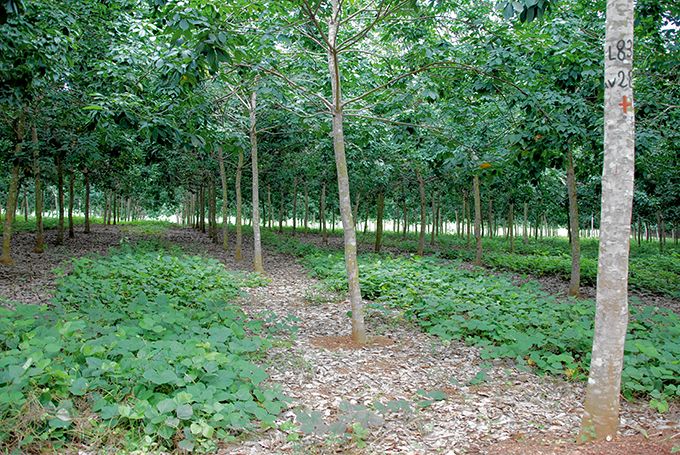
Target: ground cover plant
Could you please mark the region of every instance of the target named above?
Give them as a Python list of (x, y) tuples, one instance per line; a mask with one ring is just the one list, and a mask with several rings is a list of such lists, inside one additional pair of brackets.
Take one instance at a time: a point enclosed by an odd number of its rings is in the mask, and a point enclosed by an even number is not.
[(213, 450), (218, 440), (231, 440), (242, 431), (260, 425), (271, 425), (285, 404), (282, 394), (263, 385), (267, 375), (257, 362), (270, 344), (263, 322), (249, 320), (240, 308), (234, 305), (242, 287), (261, 283), (260, 279), (228, 272), (216, 261), (161, 248), (156, 244), (144, 244), (136, 247), (124, 246), (105, 257), (76, 259), (71, 274), (61, 278), (52, 306), (17, 305), (12, 309), (0, 309), (0, 444), (22, 452), (32, 450), (60, 450), (75, 445), (95, 450), (99, 445), (124, 450), (142, 449), (154, 451), (164, 449)]
[[(511, 251), (508, 239), (502, 238), (483, 238), (484, 255), (483, 264), (494, 269), (538, 276), (556, 276), (568, 281), (571, 271), (571, 262), (568, 239), (557, 237), (538, 239), (529, 239), (526, 244), (520, 239), (516, 240), (513, 251)], [(658, 250), (658, 245), (647, 243), (637, 244), (632, 242), (629, 268), (629, 288), (645, 292), (664, 295), (674, 298), (680, 298), (680, 247), (670, 244), (662, 255)], [(424, 250), (425, 254), (472, 262), (475, 254), (472, 244), (468, 244), (465, 237), (451, 234), (439, 234), (434, 245), (427, 244)], [(597, 239), (581, 239), (581, 282), (585, 285), (595, 285), (597, 276), (597, 258), (599, 243)], [(398, 233), (388, 232), (383, 235), (383, 246), (405, 252), (416, 253), (418, 249), (417, 233), (404, 236)], [(368, 232), (359, 236), (359, 241), (371, 245), (375, 242), (375, 233)]]
[[(457, 267), (458, 263), (434, 258), (407, 257), (367, 254), (360, 256), (361, 287), (365, 298), (400, 310), (424, 330), (445, 340), (460, 340), (483, 349), (482, 357), (490, 359), (507, 358), (515, 361), (517, 365), (533, 367), (537, 372), (561, 376), (569, 380), (586, 380), (592, 345), (594, 303), (590, 300), (574, 300), (564, 303), (540, 290), (534, 281), (517, 287), (507, 277), (487, 275), (482, 269), (464, 270)], [(626, 398), (645, 397), (656, 410), (663, 412), (668, 409), (668, 401), (680, 398), (680, 317), (668, 309), (647, 307), (632, 307), (625, 351), (625, 362), (621, 389)], [(312, 273), (333, 291), (343, 292), (347, 287), (342, 254), (324, 251), (290, 238), (266, 238), (281, 251), (297, 254)]]

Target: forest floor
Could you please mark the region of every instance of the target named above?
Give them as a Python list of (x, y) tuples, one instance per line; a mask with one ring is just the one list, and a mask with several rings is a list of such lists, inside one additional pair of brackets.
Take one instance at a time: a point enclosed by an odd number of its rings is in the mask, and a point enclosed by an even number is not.
[[(582, 413), (583, 385), (518, 369), (507, 361), (482, 361), (478, 349), (458, 342), (445, 343), (416, 329), (397, 313), (368, 311), (367, 324), (374, 339), (368, 347), (355, 348), (345, 336), (349, 333), (348, 303), (338, 296), (327, 295), (294, 258), (265, 250), (265, 271), (271, 282), (268, 286), (249, 289), (242, 308), (254, 317), (274, 314), (299, 328), (292, 340), (282, 340), (266, 357), (271, 383), (291, 398), (291, 407), (281, 415), (279, 423), (293, 420), (311, 430), (303, 435), (285, 425), (243, 437), (238, 443), (221, 448), (223, 454), (324, 453), (503, 454), (668, 454), (680, 444), (680, 408), (672, 402), (670, 412), (663, 415), (653, 412), (645, 402), (622, 403), (622, 436), (614, 442), (577, 447), (574, 443)], [(133, 233), (115, 227), (95, 226), (91, 235), (80, 234), (60, 247), (50, 246), (42, 256), (32, 254), (32, 234), (18, 234), (13, 243), (16, 265), (13, 269), (0, 268), (0, 297), (29, 303), (46, 303), (56, 280), (52, 269), (68, 258), (105, 251)], [(206, 236), (189, 229), (170, 229), (161, 236), (190, 252), (220, 259), (228, 269), (250, 270), (252, 244), (247, 236), (244, 240), (244, 260), (238, 262), (233, 259), (233, 236), (229, 253), (210, 242)], [(332, 433), (333, 425), (352, 428), (349, 432)], [(46, 239), (51, 243), (55, 233), (49, 232)]]

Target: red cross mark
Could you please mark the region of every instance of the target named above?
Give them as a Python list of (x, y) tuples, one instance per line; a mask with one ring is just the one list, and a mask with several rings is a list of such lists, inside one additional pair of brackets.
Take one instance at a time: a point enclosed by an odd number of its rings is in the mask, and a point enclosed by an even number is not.
[(623, 96), (623, 99), (621, 103), (619, 103), (619, 106), (622, 107), (624, 114), (627, 114), (628, 112), (628, 108), (632, 108), (633, 107), (633, 103), (632, 102), (628, 100), (627, 96)]

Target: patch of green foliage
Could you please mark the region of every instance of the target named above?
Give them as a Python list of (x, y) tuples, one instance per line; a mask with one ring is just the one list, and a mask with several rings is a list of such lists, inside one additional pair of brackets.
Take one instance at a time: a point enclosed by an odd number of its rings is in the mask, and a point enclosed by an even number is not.
[[(590, 362), (595, 308), (592, 301), (578, 300), (562, 303), (539, 289), (537, 283), (531, 282), (518, 287), (505, 277), (491, 276), (478, 269), (471, 271), (459, 269), (455, 263), (433, 258), (410, 258), (381, 255), (361, 255), (359, 265), (362, 294), (366, 298), (401, 310), (425, 331), (446, 340), (457, 339), (482, 348), (483, 358), (512, 358), (520, 365), (531, 365), (537, 372), (563, 376), (568, 379), (586, 380)], [(629, 399), (641, 396), (651, 397), (650, 405), (662, 412), (668, 409), (668, 400), (680, 397), (680, 317), (669, 310), (649, 307), (631, 307), (622, 384), (623, 395)], [(289, 245), (296, 240), (273, 239), (274, 245), (282, 250), (296, 250), (305, 265), (333, 291), (346, 292), (347, 286), (343, 255), (317, 250), (303, 254), (309, 246), (297, 250)]]
[[(17, 216), (12, 224), (14, 232), (36, 232), (36, 221), (34, 217), (30, 217), (26, 221), (23, 216)], [(58, 218), (48, 217), (43, 217), (43, 229), (48, 230), (57, 229), (58, 225)], [(85, 222), (84, 217), (74, 216), (73, 218), (74, 226), (82, 227)], [(90, 217), (91, 224), (102, 224), (102, 218)], [(66, 218), (64, 222), (65, 229), (68, 229), (68, 221)]]
[(135, 221), (118, 223), (122, 232), (135, 235), (156, 236), (161, 236), (167, 232), (170, 228), (178, 226), (176, 224), (168, 221), (152, 220), (137, 220)]
[[(483, 241), (483, 260), (485, 265), (494, 269), (538, 276), (556, 276), (568, 280), (571, 272), (570, 246), (568, 239), (559, 237), (539, 239), (529, 238), (527, 243), (523, 242), (521, 237), (515, 239), (514, 252), (510, 251), (509, 241), (502, 237), (489, 238), (485, 237)], [(629, 286), (639, 291), (665, 295), (674, 298), (680, 298), (680, 246), (670, 243), (666, 245), (666, 252), (660, 254), (658, 242), (645, 242), (641, 244), (631, 243), (630, 258)], [(430, 235), (426, 237), (424, 253), (428, 255), (437, 255), (445, 258), (471, 262), (474, 258), (474, 237), (468, 245), (465, 236), (443, 234), (438, 237), (434, 246), (430, 245)], [(586, 285), (595, 285), (597, 276), (597, 263), (599, 243), (598, 239), (581, 238), (581, 284)], [(384, 232), (383, 244), (386, 249), (392, 248), (401, 252), (416, 254), (418, 248), (417, 234), (409, 233), (405, 238), (400, 234), (392, 232)], [(359, 243), (372, 245), (375, 240), (375, 232), (357, 234)], [(302, 247), (287, 245), (286, 249), (291, 250)]]
[(215, 449), (217, 440), (228, 440), (257, 424), (272, 426), (275, 418), (286, 405), (285, 398), (278, 392), (263, 386), (268, 374), (256, 363), (270, 345), (268, 327), (261, 321), (249, 320), (243, 311), (232, 303), (241, 292), (238, 288), (259, 283), (248, 276), (231, 274), (217, 261), (161, 249), (151, 243), (133, 247), (125, 246), (102, 258), (85, 258), (74, 260), (73, 272), (60, 278), (52, 306), (16, 305), (15, 309), (0, 309), (0, 445), (25, 451), (47, 446), (55, 450), (77, 443), (95, 451), (98, 444), (117, 447), (123, 450), (150, 450), (175, 449), (211, 451)]

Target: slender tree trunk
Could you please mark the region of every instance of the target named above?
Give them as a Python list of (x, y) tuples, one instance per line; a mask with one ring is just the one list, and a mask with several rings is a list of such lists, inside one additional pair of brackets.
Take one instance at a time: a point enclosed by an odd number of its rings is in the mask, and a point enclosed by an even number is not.
[(223, 150), (222, 146), (218, 146), (218, 161), (222, 191), (222, 205), (221, 209), (222, 213), (222, 245), (224, 250), (228, 251), (228, 190), (226, 173), (226, 169), (224, 161)]
[(420, 202), (420, 226), (418, 247), (417, 254), (421, 257), (424, 253), (425, 240), (426, 218), (426, 202), (425, 185), (424, 180), (419, 170), (416, 168), (416, 176), (419, 184)]
[(514, 204), (510, 203), (509, 207), (508, 224), (508, 236), (510, 247), (510, 252), (514, 254)]
[(36, 253), (44, 253), (44, 234), (42, 213), (43, 211), (43, 202), (42, 181), (41, 176), (39, 142), (36, 127), (34, 123), (31, 128), (33, 148), (33, 169), (35, 189), (35, 203), (36, 231), (35, 246), (33, 251)]
[(308, 226), (309, 220), (309, 200), (308, 187), (306, 183), (305, 182), (304, 189), (304, 207), (305, 205), (304, 212), (304, 229), (305, 233), (307, 233), (309, 228)]
[(68, 218), (68, 234), (69, 238), (75, 238), (74, 225), (73, 214), (75, 193), (74, 195), (75, 172), (71, 168), (69, 175), (69, 195)]
[(528, 228), (529, 230), (528, 223), (528, 203), (524, 201), (523, 208), (523, 242), (524, 244), (528, 244)]
[(437, 221), (436, 212), (436, 200), (437, 196), (436, 192), (433, 192), (432, 203), (432, 226), (431, 233), (430, 246), (434, 246), (435, 242), (436, 228)]
[(273, 206), (271, 200), (271, 189), (270, 185), (267, 185), (267, 194), (268, 216), (268, 227), (271, 231), (273, 224)]
[(252, 216), (253, 220), (252, 223), (254, 247), (254, 256), (253, 263), (254, 271), (258, 273), (264, 273), (260, 231), (259, 194), (258, 169), (258, 153), (257, 140), (256, 119), (257, 93), (253, 91), (250, 98), (250, 130), (251, 152), (252, 174), (252, 208), (253, 212)]
[(360, 289), (358, 268), (356, 234), (352, 217), (349, 179), (345, 151), (345, 144), (343, 126), (343, 105), (337, 43), (338, 30), (340, 23), (340, 0), (331, 0), (331, 16), (329, 20), (328, 35), (328, 41), (330, 45), (328, 52), (329, 71), (331, 80), (332, 106), (332, 132), (338, 182), (339, 204), (342, 218), (344, 235), (345, 259), (352, 316), (352, 338), (355, 343), (362, 345), (366, 343), (367, 339), (362, 298)]
[(206, 186), (203, 184), (201, 184), (200, 191), (200, 229), (202, 233), (206, 234)]
[(64, 182), (63, 159), (62, 155), (57, 155), (56, 159), (58, 196), (58, 226), (56, 244), (59, 245), (63, 244), (64, 236), (64, 217), (65, 213), (64, 207), (65, 203), (64, 188)]
[(494, 236), (493, 223), (493, 205), (492, 198), (489, 198), (488, 207), (488, 214), (489, 238), (493, 238)]
[(292, 229), (292, 235), (295, 236), (297, 224), (297, 177), (294, 177), (293, 188), (292, 212), (292, 220), (293, 224)]
[(279, 209), (278, 226), (279, 224), (278, 231), (279, 233), (283, 233), (283, 228), (284, 208), (284, 195), (282, 191), (280, 198), (279, 205)]
[(326, 226), (326, 218), (325, 214), (326, 208), (326, 185), (323, 181), (322, 188), (320, 197), (319, 212), (319, 216), (320, 228), (322, 232), (322, 245), (328, 245), (328, 236)]
[(235, 258), (238, 262), (243, 259), (242, 248), (242, 202), (241, 185), (242, 171), (244, 160), (243, 152), (239, 147), (239, 152), (235, 180), (236, 204), (236, 235)]
[(358, 212), (360, 201), (361, 193), (357, 192), (353, 210), (353, 218), (355, 230), (358, 220)]
[(23, 206), (24, 218), (25, 222), (28, 222), (29, 207), (28, 196), (28, 190), (27, 186), (28, 185), (24, 186), (23, 195)]
[(377, 196), (377, 208), (376, 229), (376, 233), (374, 249), (374, 253), (380, 253), (382, 244), (383, 230), (384, 203), (384, 194), (381, 190)]
[(478, 175), (473, 175), (473, 192), (475, 212), (474, 231), (476, 246), (476, 254), (474, 264), (481, 267), (482, 261), (482, 247), (481, 224), (482, 215), (481, 212), (481, 207), (480, 184)]
[(571, 235), (571, 255), (572, 261), (570, 281), (568, 295), (578, 297), (580, 290), (580, 247), (579, 220), (576, 189), (576, 184), (575, 173), (571, 148), (567, 153), (567, 183), (569, 203), (569, 223)]
[[(633, 0), (611, 0), (607, 2), (606, 19), (605, 62), (605, 117), (604, 160), (602, 182), (602, 211), (600, 219), (600, 245), (598, 269), (595, 326), (591, 365), (586, 394), (581, 436), (585, 439), (610, 439), (616, 437), (619, 421), (619, 399), (624, 346), (628, 320), (628, 263), (634, 175), (635, 118), (633, 108), (633, 86), (613, 83), (620, 74), (630, 75), (633, 67)], [(623, 55), (618, 51), (617, 43), (627, 43), (623, 50)]]
[(663, 254), (664, 250), (664, 243), (663, 232), (664, 228), (663, 223), (663, 218), (660, 212), (658, 210), (656, 215), (657, 219), (657, 227), (659, 246), (659, 253)]
[(91, 190), (90, 185), (89, 170), (86, 169), (83, 174), (84, 174), (85, 198), (85, 211), (84, 215), (85, 219), (84, 233), (88, 234), (91, 232), (90, 219), (90, 202)]
[(408, 228), (408, 208), (407, 204), (406, 197), (402, 200), (403, 222), (403, 226), (402, 239), (406, 239)]

